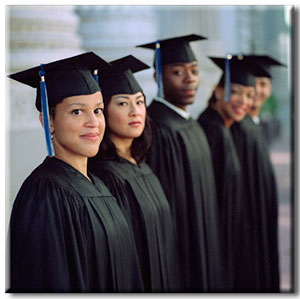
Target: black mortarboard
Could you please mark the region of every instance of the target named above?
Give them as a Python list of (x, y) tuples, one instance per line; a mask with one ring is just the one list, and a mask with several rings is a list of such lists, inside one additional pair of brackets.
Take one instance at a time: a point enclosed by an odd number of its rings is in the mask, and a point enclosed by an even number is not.
[[(159, 40), (160, 44), (161, 54), (161, 64), (164, 65), (176, 62), (183, 62), (185, 63), (195, 61), (197, 60), (191, 47), (189, 44), (189, 42), (206, 39), (205, 37), (194, 34), (189, 35), (172, 38), (167, 39)], [(145, 44), (136, 46), (139, 47), (148, 48), (154, 50), (156, 49), (156, 42)], [(156, 58), (154, 58), (154, 66), (155, 64)]]
[[(103, 69), (111, 67), (107, 62), (92, 52), (88, 52), (83, 54), (49, 63), (42, 65), (45, 73), (45, 80), (47, 88), (48, 103), (49, 107), (53, 106), (66, 97), (78, 95), (85, 95), (92, 94), (100, 90), (98, 85), (90, 72), (96, 69)], [(41, 79), (40, 75), (41, 67), (39, 66), (7, 76), (8, 77), (37, 89), (36, 106), (39, 111), (41, 111), (41, 96), (40, 83)]]
[(10, 75), (8, 77), (22, 83), (37, 89), (36, 105), (37, 109), (43, 113), (43, 121), (47, 147), (49, 157), (50, 156), (54, 156), (53, 144), (51, 138), (49, 112), (49, 107), (53, 107), (67, 97), (79, 95), (87, 95), (92, 94), (100, 90), (99, 86), (92, 74), (92, 71), (110, 67), (110, 65), (98, 56), (91, 52), (83, 54), (49, 63)]
[(255, 77), (254, 73), (258, 71), (262, 71), (263, 70), (261, 66), (255, 62), (251, 61), (251, 62), (246, 59), (241, 55), (227, 55), (227, 58), (213, 57), (209, 57), (223, 72), (218, 84), (224, 87), (225, 91), (225, 96), (224, 100), (227, 101), (230, 99), (231, 86), (230, 88), (231, 83), (241, 84), (242, 85), (255, 87)]
[(247, 55), (243, 58), (251, 63), (252, 62), (259, 64), (261, 68), (256, 69), (254, 73), (255, 76), (258, 77), (266, 77), (271, 78), (271, 70), (270, 70), (272, 66), (286, 66), (283, 64), (271, 57), (266, 55)]
[(241, 55), (235, 55), (233, 56), (229, 55), (229, 58), (209, 57), (223, 72), (222, 76), (219, 82), (220, 85), (224, 86), (226, 73), (226, 68), (229, 62), (230, 76), (230, 82), (248, 86), (255, 86), (255, 79), (254, 72), (258, 70), (256, 69), (263, 70), (258, 64), (251, 62), (247, 60)]
[(135, 78), (133, 74), (134, 73), (151, 67), (131, 55), (127, 56), (111, 62), (110, 63), (112, 67), (109, 69), (99, 72), (99, 83), (104, 99), (110, 98), (112, 96), (118, 94), (134, 94), (143, 90)]

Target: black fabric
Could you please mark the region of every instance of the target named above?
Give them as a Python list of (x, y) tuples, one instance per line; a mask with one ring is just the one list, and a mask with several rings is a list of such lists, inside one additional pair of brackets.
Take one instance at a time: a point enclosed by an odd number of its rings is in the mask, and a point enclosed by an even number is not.
[(271, 78), (271, 67), (274, 66), (287, 66), (283, 64), (271, 57), (266, 55), (246, 55), (248, 56), (244, 56), (244, 59), (250, 62), (252, 62), (256, 63), (260, 65), (260, 68), (256, 70), (255, 69), (254, 75), (257, 77), (266, 77)]
[(112, 68), (100, 72), (99, 77), (99, 84), (101, 88), (104, 99), (109, 98), (117, 94), (135, 94), (140, 91), (142, 92), (142, 88), (134, 77), (133, 73), (141, 71), (151, 67), (131, 55), (129, 55), (124, 57), (117, 60), (111, 61)]
[(222, 266), (217, 208), (215, 184), (209, 147), (204, 133), (196, 121), (184, 119), (165, 105), (154, 100), (148, 108), (148, 114), (152, 120), (152, 146), (147, 161), (160, 180), (171, 207), (172, 217), (176, 231), (176, 239), (179, 256), (178, 261), (181, 292), (217, 292), (224, 289), (225, 283), (222, 273)]
[[(255, 78), (254, 73), (260, 70), (263, 71), (262, 67), (255, 62), (254, 61), (250, 61), (242, 56), (238, 55), (238, 56), (234, 55), (228, 60), (230, 65), (229, 69), (230, 74), (227, 75), (230, 77), (230, 82), (247, 86), (255, 86)], [(226, 74), (226, 58), (214, 57), (208, 57), (223, 71), (222, 75), (218, 84), (224, 86)]]
[(101, 178), (117, 200), (123, 212), (133, 229), (139, 256), (140, 265), (146, 292), (174, 292), (178, 286), (176, 266), (176, 251), (174, 235), (172, 224), (170, 208), (160, 183), (158, 179), (147, 164), (143, 163), (137, 166), (124, 159), (120, 158), (120, 161), (94, 159), (89, 161), (89, 169)]
[(46, 158), (44, 162), (32, 172), (23, 184), (14, 203), (9, 230), (10, 242), (10, 287), (9, 292), (134, 292), (143, 290), (141, 275), (137, 262), (137, 255), (131, 230), (116, 201), (106, 187), (97, 177), (91, 176), (93, 183), (71, 166), (55, 158)]
[(229, 130), (225, 126), (221, 117), (214, 109), (208, 108), (199, 116), (198, 121), (205, 132), (210, 146), (216, 183), (218, 198), (218, 202), (222, 231), (222, 240), (224, 248), (224, 254), (226, 271), (226, 275), (228, 279), (228, 287), (229, 291), (238, 291), (239, 287), (238, 283), (239, 277), (244, 270), (241, 263), (240, 251), (242, 217), (242, 204), (245, 195), (242, 191), (241, 171), (238, 157), (232, 137)]
[(243, 236), (243, 252), (245, 256), (243, 262), (243, 271), (240, 278), (240, 284), (243, 291), (268, 292), (279, 292), (279, 268), (278, 245), (278, 206), (277, 189), (273, 166), (271, 162), (268, 149), (260, 127), (254, 123), (250, 116), (246, 116), (242, 122), (233, 125), (231, 129), (234, 139), (241, 164), (244, 193), (243, 208), (244, 213), (243, 218), (245, 222)]
[[(161, 64), (166, 65), (171, 63), (182, 62), (187, 63), (197, 61), (196, 57), (189, 43), (189, 42), (201, 40), (205, 40), (206, 38), (202, 36), (194, 34), (189, 35), (181, 36), (178, 37), (159, 40), (160, 44), (161, 56)], [(156, 50), (156, 42), (151, 42), (151, 43), (135, 46), (138, 47), (146, 48)], [(154, 61), (153, 65), (156, 66), (156, 52), (154, 56)]]

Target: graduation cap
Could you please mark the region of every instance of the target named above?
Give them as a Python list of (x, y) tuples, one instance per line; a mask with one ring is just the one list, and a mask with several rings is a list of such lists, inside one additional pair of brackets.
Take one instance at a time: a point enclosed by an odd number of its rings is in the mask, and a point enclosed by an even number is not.
[(112, 68), (105, 70), (99, 70), (99, 83), (104, 99), (108, 99), (112, 96), (118, 94), (134, 94), (143, 90), (135, 78), (133, 73), (144, 70), (151, 67), (131, 55), (129, 55), (122, 58), (110, 62)]
[(83, 54), (49, 63), (10, 75), (8, 77), (22, 83), (37, 89), (36, 104), (37, 109), (43, 112), (43, 120), (47, 147), (49, 156), (54, 156), (53, 146), (51, 136), (49, 121), (49, 107), (53, 107), (67, 97), (79, 95), (87, 95), (92, 94), (100, 90), (99, 86), (93, 77), (91, 71), (98, 69), (108, 68), (111, 66), (101, 58), (92, 52), (88, 52)]
[[(208, 39), (202, 36), (194, 34), (190, 34), (192, 35), (187, 35), (178, 37), (159, 40), (161, 53), (161, 64), (164, 65), (176, 62), (191, 62), (197, 60), (191, 47), (189, 43), (193, 41)], [(137, 47), (147, 48), (149, 49), (156, 50), (156, 46), (157, 42), (150, 43), (136, 46)], [(155, 59), (154, 64), (155, 66)]]
[(263, 71), (262, 67), (254, 61), (250, 61), (246, 59), (241, 55), (227, 55), (227, 58), (213, 57), (209, 57), (223, 72), (220, 80), (218, 84), (225, 87), (225, 101), (228, 101), (230, 97), (230, 84), (233, 83), (239, 84), (247, 86), (255, 86), (255, 72)]
[(266, 77), (271, 78), (271, 67), (274, 66), (282, 66), (286, 67), (287, 66), (283, 64), (271, 57), (266, 55), (248, 55), (243, 58), (251, 63), (252, 62), (259, 64), (261, 68), (255, 70), (254, 75), (257, 77)]

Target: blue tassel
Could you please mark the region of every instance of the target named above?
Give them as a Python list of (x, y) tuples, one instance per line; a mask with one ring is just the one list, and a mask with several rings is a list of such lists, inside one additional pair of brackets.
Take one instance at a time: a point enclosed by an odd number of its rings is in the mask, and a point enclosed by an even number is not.
[(224, 83), (225, 94), (224, 101), (227, 102), (229, 101), (231, 94), (231, 86), (230, 69), (230, 61), (232, 57), (231, 55), (227, 55), (227, 56), (225, 60), (225, 85)]
[(156, 76), (158, 87), (158, 91), (157, 96), (161, 98), (165, 97), (164, 96), (163, 90), (162, 73), (161, 56), (160, 42), (158, 40), (156, 43)]
[(97, 83), (99, 83), (98, 76), (98, 70), (94, 70), (93, 75), (93, 76)]
[(45, 135), (47, 148), (48, 154), (51, 157), (55, 156), (54, 155), (53, 143), (52, 143), (50, 127), (49, 116), (48, 100), (47, 95), (45, 77), (45, 72), (43, 68), (43, 66), (41, 63), (41, 69), (40, 74), (41, 80), (40, 84), (41, 94), (42, 107), (43, 121)]

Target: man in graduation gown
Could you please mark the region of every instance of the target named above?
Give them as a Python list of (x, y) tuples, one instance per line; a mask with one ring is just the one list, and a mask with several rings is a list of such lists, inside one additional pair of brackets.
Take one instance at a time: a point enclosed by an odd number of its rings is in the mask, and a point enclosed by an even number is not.
[[(173, 38), (160, 41), (160, 47), (155, 58), (155, 65), (158, 71), (155, 75), (157, 79), (162, 75), (163, 93), (156, 97), (147, 109), (152, 121), (152, 144), (147, 161), (161, 181), (163, 187), (170, 205), (176, 233), (179, 261), (180, 287), (182, 292), (217, 292), (222, 290), (224, 280), (222, 276), (222, 266), (217, 209), (215, 183), (210, 152), (206, 137), (203, 131), (196, 121), (192, 119), (186, 110), (188, 105), (193, 104), (195, 95), (199, 85), (198, 64), (189, 42), (206, 38), (194, 34), (181, 37)], [(156, 49), (156, 43), (151, 43), (137, 47)], [(161, 65), (158, 59), (161, 54)]]
[(244, 211), (248, 214), (245, 218), (244, 244), (247, 254), (248, 267), (245, 267), (241, 278), (242, 286), (243, 291), (269, 292), (278, 292), (280, 288), (278, 245), (278, 202), (276, 181), (269, 151), (258, 120), (258, 116), (261, 108), (271, 93), (271, 76), (269, 67), (273, 65), (281, 65), (279, 62), (268, 56), (256, 56), (246, 56), (243, 58), (259, 64), (262, 68), (255, 70), (256, 88), (257, 94), (255, 100), (253, 110), (246, 116), (242, 122), (234, 124), (231, 129), (241, 166), (244, 194)]

